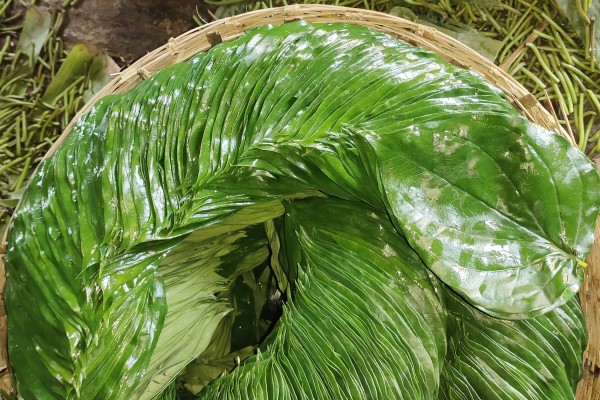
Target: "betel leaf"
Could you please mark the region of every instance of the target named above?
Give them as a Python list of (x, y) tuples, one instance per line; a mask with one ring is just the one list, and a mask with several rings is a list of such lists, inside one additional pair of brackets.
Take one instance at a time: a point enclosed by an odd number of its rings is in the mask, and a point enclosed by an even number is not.
[(262, 263), (269, 256), (265, 232), (259, 227), (226, 233), (219, 236), (206, 239), (201, 231), (188, 236), (180, 245), (176, 246), (160, 264), (158, 270), (164, 281), (168, 311), (160, 337), (145, 374), (132, 397), (140, 400), (151, 399), (178, 376), (184, 368), (198, 357), (211, 358), (229, 353), (229, 332), (219, 332), (224, 341), (222, 348), (223, 354), (207, 355), (212, 339), (221, 326), (226, 324), (225, 318), (234, 318), (235, 306), (227, 301), (225, 295), (231, 291), (230, 287), (239, 274)]
[[(506, 117), (506, 110), (478, 108), (458, 110), (453, 103), (460, 104), (465, 94), (459, 83), (450, 81), (451, 90), (444, 94), (431, 92), (406, 94), (405, 98), (414, 108), (401, 106), (382, 119), (389, 121), (387, 129), (366, 135), (380, 161), (381, 179), (391, 209), (407, 239), (436, 275), (478, 308), (498, 317), (522, 318), (540, 314), (570, 299), (578, 290), (583, 271), (579, 265), (585, 258), (593, 241), (593, 233), (590, 229), (598, 215), (598, 176), (592, 165), (564, 140), (516, 116)], [(415, 114), (414, 109), (428, 110), (427, 116)], [(360, 128), (372, 133), (370, 122)], [(551, 165), (558, 161), (562, 167), (555, 169)]]
[(282, 248), (296, 248), (297, 259), (282, 258), (282, 263), (291, 276), (296, 276), (291, 300), (285, 304), (282, 317), (255, 357), (250, 358), (230, 374), (215, 381), (199, 396), (203, 399), (252, 399), (261, 398), (284, 399), (355, 399), (366, 398), (389, 399), (436, 399), (441, 365), (445, 354), (445, 313), (437, 293), (438, 287), (437, 279), (426, 270), (405, 240), (398, 235), (386, 214), (358, 204), (332, 199), (312, 199), (287, 203), (281, 235)]
[[(581, 355), (587, 343), (583, 314), (577, 298), (541, 316), (517, 321), (496, 319), (480, 312), (425, 272), (417, 255), (397, 233), (386, 215), (362, 205), (334, 199), (318, 200), (311, 199), (287, 204), (280, 235), (283, 245), (295, 258), (288, 257), (281, 260), (290, 276), (297, 276), (291, 300), (286, 304), (283, 317), (257, 355), (249, 359), (231, 374), (212, 383), (200, 398), (317, 398), (373, 398), (498, 399), (543, 400), (572, 398), (582, 371)], [(402, 376), (402, 385), (396, 385), (397, 375), (410, 371), (426, 373), (430, 358), (437, 371), (444, 353), (439, 395), (434, 391), (420, 391), (408, 376)], [(379, 348), (380, 342), (402, 351), (394, 356), (394, 373), (386, 368), (384, 350)], [(382, 332), (374, 326), (400, 321), (407, 322), (391, 328), (397, 334), (386, 340), (372, 332)], [(355, 365), (365, 353), (372, 355), (371, 368), (359, 369)], [(387, 377), (383, 384), (363, 383), (382, 373)], [(437, 388), (437, 375), (423, 377), (431, 388)], [(406, 349), (411, 349), (417, 354), (425, 349), (429, 354), (414, 359)], [(327, 388), (321, 386), (330, 372), (335, 378)], [(370, 350), (363, 352), (354, 349), (357, 342)], [(358, 382), (364, 390), (352, 392), (352, 386)], [(401, 317), (393, 317), (392, 308), (401, 313)], [(339, 336), (351, 341), (351, 345), (340, 341)], [(312, 324), (302, 325), (302, 320), (310, 320)], [(376, 392), (380, 388), (387, 388), (389, 392)], [(340, 306), (347, 303), (347, 312)], [(385, 268), (391, 262), (395, 267)]]
[[(24, 195), (10, 231), (6, 260), (8, 273), (6, 292), (10, 357), (23, 399), (128, 399), (156, 376), (155, 357), (188, 361), (193, 357), (177, 346), (163, 345), (162, 335), (176, 337), (168, 292), (189, 283), (166, 280), (165, 262), (192, 233), (206, 241), (275, 219), (283, 212), (281, 201), (328, 195), (363, 204), (388, 215), (430, 269), (470, 303), (487, 312), (509, 318), (536, 315), (567, 302), (578, 289), (583, 261), (592, 242), (593, 224), (598, 213), (599, 179), (590, 161), (561, 138), (523, 120), (501, 95), (475, 75), (443, 62), (436, 55), (360, 26), (340, 24), (318, 25), (296, 22), (277, 27), (267, 26), (250, 30), (237, 40), (220, 44), (188, 61), (163, 70), (124, 95), (105, 97), (80, 119), (56, 154), (42, 163)], [(222, 332), (215, 321), (195, 318), (205, 332)], [(240, 263), (222, 263), (222, 277), (236, 276)], [(286, 254), (282, 243), (279, 259), (295, 260), (301, 248), (294, 246)], [(214, 273), (193, 271), (210, 279), (212, 291), (219, 285)], [(210, 297), (201, 291), (185, 299), (191, 303)], [(265, 243), (274, 244), (271, 226), (265, 233)], [(239, 272), (244, 274), (256, 266), (246, 265)], [(162, 387), (172, 387), (166, 378)]]
[(581, 355), (587, 344), (587, 337), (583, 315), (578, 299), (574, 298), (560, 307), (541, 316), (526, 320), (516, 321), (499, 320), (488, 316), (476, 310), (450, 291), (445, 291), (446, 306), (448, 310), (448, 351), (442, 373), (440, 399), (499, 400), (511, 399), (532, 400), (571, 399), (575, 391), (582, 372)]

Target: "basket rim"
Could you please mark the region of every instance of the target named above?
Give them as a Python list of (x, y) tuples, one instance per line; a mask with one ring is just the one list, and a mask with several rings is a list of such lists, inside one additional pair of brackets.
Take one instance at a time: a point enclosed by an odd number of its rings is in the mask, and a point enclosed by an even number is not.
[[(489, 83), (499, 88), (509, 100), (525, 117), (559, 134), (575, 145), (574, 139), (562, 128), (555, 115), (550, 114), (529, 91), (504, 70), (469, 47), (432, 27), (423, 25), (395, 16), (375, 11), (336, 6), (303, 4), (253, 11), (212, 22), (186, 32), (147, 54), (119, 73), (87, 102), (72, 119), (42, 159), (50, 157), (64, 141), (77, 121), (90, 110), (98, 100), (108, 95), (124, 93), (166, 67), (186, 60), (201, 52), (207, 51), (219, 43), (233, 40), (249, 29), (264, 25), (278, 25), (300, 20), (316, 23), (343, 23), (358, 24), (390, 35), (396, 39), (426, 48), (452, 64), (478, 73)], [(0, 241), (0, 389), (12, 390), (12, 384), (7, 350), (6, 313), (4, 306), (4, 289), (6, 281), (4, 258), (12, 217), (8, 228)], [(594, 348), (593, 354), (599, 354), (588, 359), (589, 347), (584, 358), (592, 371), (600, 360), (600, 352)], [(578, 396), (584, 379), (584, 375), (578, 388)], [(590, 281), (589, 267), (585, 278)], [(582, 285), (581, 293), (588, 290)], [(592, 308), (593, 315), (598, 313)]]

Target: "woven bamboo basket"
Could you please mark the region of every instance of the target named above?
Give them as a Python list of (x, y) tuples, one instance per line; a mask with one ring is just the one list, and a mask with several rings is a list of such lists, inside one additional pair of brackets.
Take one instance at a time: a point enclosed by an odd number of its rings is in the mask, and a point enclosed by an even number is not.
[[(341, 22), (359, 24), (385, 33), (414, 45), (421, 46), (436, 53), (445, 60), (459, 67), (475, 71), (503, 91), (516, 109), (529, 119), (564, 136), (573, 145), (575, 140), (562, 129), (554, 113), (550, 114), (528, 91), (505, 71), (471, 49), (452, 38), (432, 28), (414, 23), (404, 19), (377, 12), (341, 7), (318, 5), (296, 5), (256, 11), (213, 22), (187, 32), (176, 38), (171, 38), (168, 43), (148, 54), (123, 71), (87, 103), (73, 119), (45, 157), (52, 155), (68, 135), (74, 123), (84, 114), (88, 112), (96, 101), (106, 95), (124, 93), (163, 68), (186, 60), (198, 53), (206, 51), (221, 42), (233, 40), (250, 28), (267, 24), (278, 25), (302, 19), (311, 22), (330, 23)], [(589, 334), (589, 343), (584, 355), (584, 372), (577, 389), (576, 400), (600, 400), (600, 240), (596, 240), (588, 261), (584, 282), (579, 293)], [(0, 242), (0, 389), (10, 393), (13, 389), (7, 351), (6, 316), (3, 299), (3, 292), (6, 280), (3, 256), (5, 252), (8, 233)], [(596, 225), (596, 236), (600, 235), (600, 218)]]

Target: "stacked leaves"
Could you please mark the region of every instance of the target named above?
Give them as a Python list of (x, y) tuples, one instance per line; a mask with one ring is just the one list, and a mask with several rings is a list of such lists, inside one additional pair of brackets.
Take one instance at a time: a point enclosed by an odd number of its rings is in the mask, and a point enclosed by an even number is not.
[[(183, 390), (209, 398), (524, 398), (555, 399), (572, 397), (580, 372), (586, 336), (577, 294), (598, 211), (600, 181), (590, 161), (563, 139), (521, 118), (498, 91), (471, 73), (445, 63), (432, 54), (359, 26), (292, 23), (277, 27), (262, 27), (163, 71), (125, 95), (105, 98), (80, 120), (57, 153), (42, 164), (24, 196), (9, 235), (7, 298), (10, 356), (22, 397), (67, 399), (174, 398)], [(281, 319), (267, 314), (286, 298)], [(213, 378), (233, 368), (233, 372), (205, 386)], [(236, 369), (241, 357), (256, 353)]]

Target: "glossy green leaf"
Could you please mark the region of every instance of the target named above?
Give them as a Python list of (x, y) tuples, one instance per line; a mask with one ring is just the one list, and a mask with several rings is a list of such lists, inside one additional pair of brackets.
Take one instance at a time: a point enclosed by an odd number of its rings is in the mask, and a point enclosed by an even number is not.
[[(277, 218), (283, 213), (281, 202), (311, 197), (335, 196), (386, 213), (427, 266), (443, 281), (480, 310), (512, 319), (536, 315), (565, 303), (577, 292), (581, 278), (581, 262), (589, 251), (599, 201), (600, 183), (592, 163), (563, 139), (523, 120), (501, 95), (475, 75), (445, 63), (431, 53), (356, 25), (313, 25), (297, 22), (277, 27), (267, 26), (253, 29), (234, 41), (223, 43), (189, 61), (167, 68), (124, 95), (106, 97), (77, 123), (57, 153), (43, 163), (29, 184), (11, 228), (6, 259), (9, 276), (6, 291), (10, 357), (23, 399), (127, 399), (145, 389), (160, 368), (159, 358), (178, 362), (161, 384), (167, 385), (180, 368), (210, 346), (206, 338), (194, 337), (188, 354), (178, 346), (162, 345), (180, 337), (169, 321), (179, 319), (170, 303), (179, 288), (207, 285), (184, 299), (200, 309), (221, 284), (213, 272), (233, 280), (257, 266), (217, 253), (219, 269), (199, 267), (191, 271), (181, 265), (182, 280), (169, 280), (165, 267), (189, 236), (207, 243)], [(225, 304), (216, 304), (189, 318), (181, 317), (184, 325), (198, 323), (198, 332), (229, 335), (217, 319)], [(288, 266), (306, 251), (318, 265), (326, 250), (280, 244), (279, 259)], [(259, 254), (252, 241), (235, 244), (235, 254)], [(272, 227), (266, 226), (262, 245), (275, 245)], [(296, 272), (288, 267), (286, 278), (293, 287)], [(282, 268), (271, 265), (284, 287)], [(358, 385), (380, 385), (377, 376)], [(329, 384), (309, 388), (317, 394)], [(298, 374), (293, 385), (304, 386)]]
[(448, 320), (448, 350), (442, 374), (440, 399), (465, 400), (505, 400), (509, 399), (530, 400), (573, 399), (577, 385), (582, 373), (581, 356), (587, 344), (587, 337), (583, 315), (578, 299), (574, 298), (562, 306), (539, 317), (520, 321), (510, 321), (494, 319), (478, 311), (450, 292), (446, 292), (446, 305), (449, 311)]
[(373, 209), (344, 201), (329, 199), (312, 199), (287, 203), (281, 238), (285, 249), (296, 248), (297, 259), (281, 261), (291, 276), (296, 276), (291, 300), (286, 303), (283, 315), (257, 355), (225, 377), (217, 380), (199, 395), (204, 399), (252, 399), (261, 398), (284, 399), (311, 398), (326, 399), (391, 398), (436, 399), (441, 365), (445, 352), (445, 313), (437, 294), (437, 279), (429, 274), (404, 239), (399, 236), (386, 215)]
[[(235, 290), (227, 287), (232, 285), (236, 275), (226, 274), (226, 270), (243, 270), (253, 268), (264, 262), (269, 255), (264, 230), (259, 229), (247, 230), (223, 234), (217, 238), (204, 239), (201, 231), (188, 236), (180, 245), (176, 246), (162, 262), (158, 269), (165, 286), (168, 311), (161, 334), (146, 371), (137, 389), (131, 396), (137, 399), (151, 399), (180, 374), (186, 366), (199, 357), (207, 357), (206, 353), (216, 333), (228, 337), (228, 332), (219, 332), (219, 328), (229, 314), (237, 310), (223, 294)], [(229, 352), (229, 341), (224, 346), (225, 354)]]
[(208, 359), (200, 358), (189, 365), (179, 379), (181, 386), (184, 390), (180, 390), (180, 400), (197, 398), (195, 397), (208, 384), (222, 375), (230, 371), (240, 364), (244, 360), (254, 355), (256, 348), (251, 346), (229, 353), (218, 358), (214, 358)]
[[(585, 259), (593, 240), (592, 226), (598, 214), (598, 175), (583, 156), (565, 141), (518, 117), (505, 117), (504, 112), (481, 109), (441, 111), (443, 103), (456, 101), (462, 91), (457, 88), (454, 98), (432, 96), (417, 103), (419, 108), (429, 108), (431, 113), (420, 122), (405, 128), (408, 132), (399, 138), (392, 133), (402, 128), (399, 122), (387, 133), (381, 132), (369, 139), (376, 152), (387, 158), (380, 166), (383, 184), (391, 208), (409, 242), (438, 277), (480, 309), (499, 317), (522, 318), (541, 314), (565, 302), (577, 293), (583, 272), (579, 264)], [(550, 166), (557, 162), (561, 165), (555, 169)]]

